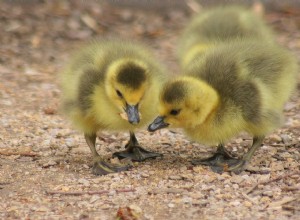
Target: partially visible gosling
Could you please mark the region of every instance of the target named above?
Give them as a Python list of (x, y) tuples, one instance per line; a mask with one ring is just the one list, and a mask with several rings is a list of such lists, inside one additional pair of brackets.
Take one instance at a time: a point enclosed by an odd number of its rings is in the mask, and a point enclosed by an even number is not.
[(217, 46), (220, 44), (232, 41), (236, 39), (245, 39), (245, 38), (254, 40), (263, 41), (267, 43), (274, 43), (275, 40), (272, 31), (261, 18), (248, 9), (238, 6), (224, 6), (203, 11), (195, 16), (184, 31), (179, 42), (178, 51), (181, 67), (184, 68), (196, 57), (200, 56), (207, 50)]

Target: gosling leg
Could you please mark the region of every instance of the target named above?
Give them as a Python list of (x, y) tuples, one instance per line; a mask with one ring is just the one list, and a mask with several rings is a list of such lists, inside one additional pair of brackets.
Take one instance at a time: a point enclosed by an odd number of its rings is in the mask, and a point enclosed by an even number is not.
[(123, 171), (127, 170), (131, 167), (129, 165), (123, 166), (119, 166), (108, 163), (103, 160), (96, 150), (95, 146), (96, 140), (96, 134), (88, 135), (89, 134), (84, 134), (86, 142), (88, 145), (92, 153), (93, 159), (93, 164), (92, 173), (96, 175), (105, 175), (111, 173)]
[(134, 132), (130, 131), (130, 139), (128, 143), (127, 143), (125, 147), (126, 148), (124, 151), (116, 152), (112, 155), (115, 157), (118, 157), (119, 159), (128, 158), (132, 159), (134, 161), (143, 161), (150, 158), (162, 157), (162, 154), (157, 153), (149, 151), (141, 147), (138, 142), (135, 136)]
[(200, 165), (198, 164), (210, 166), (213, 171), (218, 173), (227, 172), (231, 171), (237, 174), (238, 174), (245, 170), (245, 169), (247, 165), (250, 161), (255, 152), (261, 145), (264, 139), (264, 136), (256, 136), (254, 137), (253, 138), (253, 143), (251, 147), (247, 153), (240, 159), (236, 159), (229, 155), (223, 146), (224, 145), (219, 145), (217, 151), (215, 155), (207, 159), (201, 160), (197, 160), (191, 162), (195, 165)]

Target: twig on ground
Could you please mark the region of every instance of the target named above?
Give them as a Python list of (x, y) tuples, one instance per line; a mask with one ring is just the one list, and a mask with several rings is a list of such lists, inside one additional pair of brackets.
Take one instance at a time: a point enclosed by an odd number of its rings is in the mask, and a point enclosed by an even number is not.
[(286, 197), (282, 199), (283, 200), (278, 201), (268, 204), (269, 209), (277, 209), (278, 207), (282, 207), (283, 205), (294, 201), (298, 199), (297, 198), (291, 197)]
[(275, 178), (261, 183), (262, 184), (266, 184), (277, 181), (283, 179), (284, 179), (290, 176), (296, 175), (300, 175), (300, 171), (298, 170), (299, 171), (295, 171), (285, 175), (280, 176)]
[(45, 192), (49, 195), (56, 195), (54, 194), (63, 195), (69, 195), (76, 196), (88, 194), (88, 195), (92, 195), (99, 194), (97, 195), (106, 194), (110, 192), (111, 191), (106, 190), (102, 190), (100, 191), (68, 191), (70, 192), (66, 191), (67, 192), (63, 191), (47, 191)]
[(285, 191), (300, 191), (300, 187), (294, 186), (285, 186), (287, 187), (283, 187), (282, 190)]
[(0, 185), (7, 185), (11, 184), (11, 182), (0, 182)]
[(256, 204), (257, 204), (257, 202), (246, 194), (247, 193), (242, 193), (242, 196), (251, 202), (251, 203)]
[(183, 189), (173, 188), (166, 188), (164, 189), (155, 189), (151, 191), (148, 192), (148, 194), (165, 194), (163, 193), (168, 194), (181, 194), (187, 191)]
[(288, 205), (283, 205), (282, 208), (286, 210), (295, 211), (300, 211), (300, 207)]
[(296, 172), (292, 172), (288, 174), (280, 176), (270, 180), (266, 181), (259, 182), (257, 183), (253, 186), (245, 193), (246, 195), (251, 193), (255, 188), (257, 188), (258, 185), (265, 185), (273, 182), (278, 181), (282, 179), (284, 179), (290, 176), (297, 175), (295, 174), (300, 174), (300, 171), (294, 171)]
[(255, 185), (251, 187), (248, 191), (245, 192), (246, 195), (251, 193), (260, 183), (256, 183)]
[(129, 189), (117, 189), (116, 191), (117, 193), (130, 192), (134, 192), (137, 190), (133, 189), (127, 188)]
[[(51, 195), (56, 195), (54, 194), (63, 195), (67, 195), (78, 196), (87, 194), (90, 195), (98, 195), (107, 194), (112, 191), (108, 190), (101, 190), (99, 191), (46, 191), (46, 194)], [(115, 190), (117, 193), (134, 192), (135, 192), (135, 189), (119, 189)]]
[(24, 156), (33, 157), (38, 156), (38, 154), (34, 152), (28, 151), (20, 151), (22, 150), (18, 151), (20, 150), (15, 151), (7, 149), (3, 149), (5, 150), (0, 150), (0, 155), (8, 156), (17, 155)]

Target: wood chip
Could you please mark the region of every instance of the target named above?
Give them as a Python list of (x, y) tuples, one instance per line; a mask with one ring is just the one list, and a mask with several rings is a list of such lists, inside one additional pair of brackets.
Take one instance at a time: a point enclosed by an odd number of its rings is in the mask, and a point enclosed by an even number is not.
[(286, 197), (282, 199), (282, 200), (274, 202), (269, 204), (269, 208), (271, 209), (275, 208), (275, 209), (282, 206), (282, 205), (296, 200), (296, 198), (292, 197)]

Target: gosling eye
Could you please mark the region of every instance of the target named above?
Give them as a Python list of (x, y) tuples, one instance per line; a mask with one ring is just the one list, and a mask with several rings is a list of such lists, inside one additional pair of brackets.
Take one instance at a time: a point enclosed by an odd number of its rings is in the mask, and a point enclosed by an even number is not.
[(179, 114), (181, 110), (179, 109), (172, 109), (170, 112), (171, 115), (175, 115), (174, 116)]
[(123, 97), (122, 93), (118, 90), (116, 90), (117, 95), (121, 98), (123, 98)]

